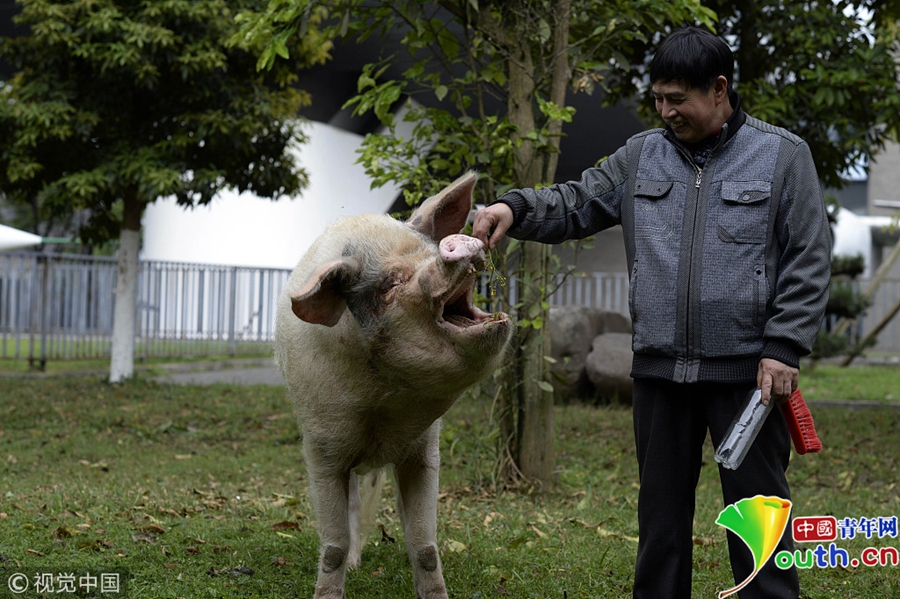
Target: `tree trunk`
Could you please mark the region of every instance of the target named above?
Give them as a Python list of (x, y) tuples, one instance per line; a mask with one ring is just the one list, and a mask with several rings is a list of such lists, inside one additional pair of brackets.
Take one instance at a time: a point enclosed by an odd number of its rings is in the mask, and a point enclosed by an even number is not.
[[(530, 481), (542, 484), (552, 483), (555, 469), (553, 405), (552, 388), (549, 383), (550, 336), (546, 327), (549, 317), (546, 300), (549, 278), (549, 248), (543, 244), (523, 243), (522, 251), (519, 322), (526, 323), (518, 332), (514, 358), (519, 366), (508, 371), (518, 375), (518, 381), (508, 381), (506, 403), (502, 410), (505, 420), (501, 420), (501, 431), (507, 443), (506, 452), (518, 468), (517, 474)], [(535, 95), (536, 67), (526, 38), (514, 38), (508, 63), (509, 83), (509, 117), (519, 135), (536, 130)], [(560, 106), (565, 104), (565, 92), (569, 78), (568, 41), (569, 0), (558, 0), (554, 6), (554, 39), (550, 69), (552, 79), (550, 100)], [(552, 180), (555, 174), (557, 154), (538, 152), (533, 142), (520, 138), (514, 151), (516, 178), (521, 186), (530, 187)], [(558, 137), (562, 122), (550, 123), (549, 132), (558, 148)], [(516, 428), (510, 426), (515, 418)]]
[(519, 425), (519, 469), (525, 478), (543, 484), (552, 483), (555, 469), (553, 404), (553, 391), (548, 380), (549, 375), (550, 337), (548, 328), (548, 311), (545, 307), (548, 278), (549, 247), (543, 244), (527, 243), (522, 247), (522, 284), (520, 288), (522, 308), (527, 313), (521, 316), (534, 323), (522, 331), (520, 346), (521, 376), (519, 403), (521, 407)]
[(138, 267), (138, 257), (140, 246), (140, 235), (142, 208), (142, 203), (136, 198), (125, 199), (124, 213), (117, 256), (117, 274), (115, 295), (110, 370), (109, 382), (118, 383), (134, 376), (135, 322)]

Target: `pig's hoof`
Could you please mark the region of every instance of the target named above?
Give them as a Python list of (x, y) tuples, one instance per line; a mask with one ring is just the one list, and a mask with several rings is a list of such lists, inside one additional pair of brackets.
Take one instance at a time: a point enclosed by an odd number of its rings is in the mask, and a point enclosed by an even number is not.
[(446, 589), (443, 585), (439, 588), (432, 589), (427, 591), (417, 590), (417, 599), (449, 599)]
[(347, 559), (347, 568), (350, 570), (354, 570), (358, 569), (361, 563), (361, 559), (359, 555), (355, 555), (351, 554)]
[(319, 580), (317, 583), (314, 596), (314, 599), (344, 599), (345, 597), (344, 589), (342, 584), (331, 581), (325, 581)]

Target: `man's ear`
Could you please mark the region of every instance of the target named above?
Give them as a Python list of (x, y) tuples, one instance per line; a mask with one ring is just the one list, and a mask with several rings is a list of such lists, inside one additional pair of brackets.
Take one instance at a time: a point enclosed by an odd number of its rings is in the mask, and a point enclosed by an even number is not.
[(728, 93), (728, 82), (726, 77), (720, 75), (713, 84), (714, 91), (717, 105), (729, 100)]

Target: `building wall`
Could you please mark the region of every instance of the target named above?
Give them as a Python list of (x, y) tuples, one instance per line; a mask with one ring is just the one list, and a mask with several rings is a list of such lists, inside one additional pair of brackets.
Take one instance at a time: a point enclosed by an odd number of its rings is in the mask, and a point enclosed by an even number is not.
[[(869, 215), (896, 218), (900, 215), (900, 144), (893, 142), (888, 142), (872, 161), (869, 170), (868, 193), (868, 205)], [(876, 244), (873, 250), (873, 261), (875, 268), (889, 256), (894, 244), (890, 244), (891, 238), (896, 239), (896, 232), (892, 235), (886, 235), (882, 243)], [(887, 277), (900, 280), (900, 261), (896, 261)]]
[(160, 200), (147, 207), (143, 220), (143, 243), (141, 257), (146, 260), (277, 268), (293, 268), (314, 240), (337, 218), (367, 212), (384, 213), (393, 202), (400, 190), (387, 186), (373, 191), (362, 166), (355, 163), (362, 137), (325, 124), (312, 122), (306, 125), (309, 142), (298, 149), (299, 162), (309, 173), (309, 186), (300, 197), (275, 201), (259, 198), (250, 193), (222, 192), (210, 205), (186, 210), (176, 204), (174, 198)]
[(895, 216), (900, 210), (900, 145), (889, 141), (884, 149), (880, 151), (871, 163), (869, 171), (868, 200), (869, 214), (873, 216)]

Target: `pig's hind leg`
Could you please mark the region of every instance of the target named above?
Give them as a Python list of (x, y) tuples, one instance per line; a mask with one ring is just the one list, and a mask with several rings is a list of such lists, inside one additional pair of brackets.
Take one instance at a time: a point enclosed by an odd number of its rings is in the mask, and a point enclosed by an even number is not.
[(385, 469), (377, 469), (360, 476), (351, 472), (350, 479), (349, 512), (350, 534), (350, 549), (348, 559), (348, 568), (352, 570), (358, 568), (361, 562), (361, 551), (368, 533), (374, 525), (382, 489), (385, 481)]
[(398, 488), (398, 504), (408, 552), (413, 567), (415, 588), (418, 599), (447, 599), (436, 535), (439, 457), (439, 441), (440, 421), (437, 421), (414, 445), (407, 454), (407, 458), (394, 466)]
[(347, 560), (347, 565), (348, 569), (354, 570), (359, 567), (361, 560), (361, 502), (359, 490), (359, 478), (356, 473), (351, 472), (349, 479), (348, 515), (349, 527), (349, 552)]

